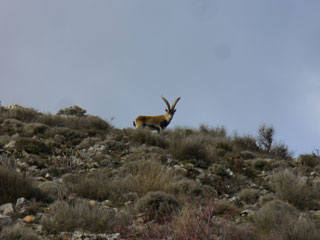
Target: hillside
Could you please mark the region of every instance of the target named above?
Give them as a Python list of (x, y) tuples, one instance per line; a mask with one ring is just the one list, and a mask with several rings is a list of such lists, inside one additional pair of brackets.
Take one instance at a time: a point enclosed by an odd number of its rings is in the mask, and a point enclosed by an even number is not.
[(142, 130), (115, 128), (97, 116), (87, 115), (85, 110), (76, 106), (60, 110), (56, 115), (37, 112), (35, 109), (15, 105), (10, 107), (0, 107), (0, 239), (22, 239), (26, 240), (45, 239), (160, 239), (279, 240), (295, 239), (310, 240), (320, 239), (320, 156), (318, 151), (293, 158), (286, 145), (274, 144), (274, 129), (263, 124), (257, 131), (257, 136), (247, 136), (229, 135), (223, 127), (209, 127), (202, 125), (199, 129), (169, 128), (160, 134)]

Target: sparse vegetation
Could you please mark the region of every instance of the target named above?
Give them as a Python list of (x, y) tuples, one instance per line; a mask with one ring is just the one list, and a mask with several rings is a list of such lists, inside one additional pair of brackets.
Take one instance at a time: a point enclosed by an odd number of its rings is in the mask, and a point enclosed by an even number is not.
[(170, 151), (172, 156), (184, 162), (189, 162), (193, 164), (198, 167), (204, 168), (208, 168), (213, 161), (211, 152), (210, 151), (210, 143), (208, 143), (209, 138), (205, 136), (197, 135), (199, 136), (175, 136), (170, 142)]
[(139, 213), (143, 213), (146, 221), (155, 220), (159, 222), (167, 221), (166, 217), (167, 218), (170, 217), (172, 214), (177, 213), (181, 209), (181, 205), (180, 204), (174, 197), (163, 192), (157, 191), (159, 192), (149, 192), (144, 196), (137, 201), (136, 205), (136, 209)]
[(258, 232), (262, 233), (262, 239), (279, 239), (283, 240), (298, 239), (302, 239), (315, 240), (319, 238), (319, 229), (317, 229), (315, 224), (308, 216), (304, 216), (299, 213), (298, 210), (289, 204), (277, 200), (266, 203), (260, 210), (258, 210), (254, 216), (254, 220), (256, 224)]
[(35, 231), (30, 228), (26, 227), (16, 224), (17, 225), (10, 226), (3, 228), (1, 232), (0, 233), (0, 239), (5, 240), (40, 240), (39, 236), (37, 235)]
[(52, 239), (78, 239), (82, 238), (105, 239), (107, 233), (115, 233), (119, 239), (162, 239), (283, 240), (295, 239), (312, 240), (318, 239), (320, 226), (320, 173), (319, 150), (295, 158), (285, 144), (277, 144), (273, 126), (261, 125), (256, 136), (234, 134), (230, 136), (224, 127), (210, 127), (201, 124), (199, 129), (189, 128), (170, 128), (160, 133), (130, 128), (124, 129), (113, 128), (109, 123), (98, 117), (86, 114), (86, 110), (76, 106), (60, 110), (57, 114), (43, 114), (33, 109), (16, 106), (9, 108), (0, 106), (0, 205), (5, 204), (1, 213), (0, 232), (0, 239)]
[(284, 170), (280, 170), (272, 176), (271, 181), (272, 186), (279, 198), (290, 203), (300, 209), (311, 209), (314, 207), (315, 201), (319, 200), (320, 195), (319, 192), (320, 189), (318, 184), (314, 184), (313, 182), (308, 182), (308, 178), (304, 177), (299, 174), (294, 173), (292, 170), (286, 169)]
[(259, 198), (259, 191), (255, 189), (244, 189), (242, 190), (241, 190), (239, 194), (239, 198), (243, 201), (248, 204), (252, 204), (256, 203)]
[(152, 146), (157, 146), (163, 148), (167, 148), (168, 146), (168, 142), (164, 137), (163, 135), (159, 134), (153, 133), (150, 131), (144, 129), (128, 130), (130, 129), (126, 130), (130, 139), (131, 140), (139, 145), (144, 144)]
[(123, 212), (118, 213), (111, 209), (107, 209), (97, 206), (91, 205), (87, 202), (83, 201), (77, 201), (70, 203), (63, 201), (57, 201), (50, 206), (49, 215), (42, 220), (42, 223), (45, 229), (50, 233), (57, 233), (63, 231), (73, 231), (78, 229), (85, 230), (96, 233), (105, 233), (124, 232), (126, 227), (130, 224), (132, 220), (130, 214)]
[(18, 198), (23, 197), (30, 199), (35, 198), (41, 201), (47, 201), (48, 199), (46, 195), (39, 189), (34, 186), (31, 180), (25, 177), (18, 173), (12, 168), (8, 168), (0, 166), (0, 204), (10, 203), (11, 202), (15, 202)]

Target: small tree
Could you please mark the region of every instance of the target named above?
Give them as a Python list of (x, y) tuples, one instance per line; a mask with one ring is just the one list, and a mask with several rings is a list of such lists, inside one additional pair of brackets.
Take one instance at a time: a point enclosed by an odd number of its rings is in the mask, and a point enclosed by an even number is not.
[(85, 115), (86, 111), (87, 110), (83, 109), (76, 105), (72, 106), (71, 107), (59, 110), (58, 115), (63, 115), (72, 116), (83, 117)]
[(270, 152), (273, 141), (273, 137), (275, 132), (274, 128), (271, 126), (267, 126), (266, 124), (262, 124), (259, 128), (258, 131), (258, 135), (257, 139), (258, 145), (262, 150), (268, 153)]

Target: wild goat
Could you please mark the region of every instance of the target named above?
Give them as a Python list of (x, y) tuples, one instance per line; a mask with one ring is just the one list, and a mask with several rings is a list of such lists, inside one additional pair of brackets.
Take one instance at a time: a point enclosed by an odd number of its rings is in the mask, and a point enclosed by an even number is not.
[(157, 132), (159, 132), (163, 130), (168, 126), (172, 119), (174, 114), (176, 111), (175, 107), (177, 103), (180, 99), (180, 97), (177, 98), (171, 108), (167, 99), (162, 96), (163, 101), (166, 103), (167, 107), (166, 112), (164, 115), (154, 116), (138, 116), (134, 122), (133, 120), (133, 124), (137, 129), (147, 127), (153, 130), (157, 130)]

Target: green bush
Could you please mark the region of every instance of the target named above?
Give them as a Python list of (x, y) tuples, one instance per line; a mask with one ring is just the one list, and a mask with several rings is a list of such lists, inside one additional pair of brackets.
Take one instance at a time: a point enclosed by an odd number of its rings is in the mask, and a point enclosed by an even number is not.
[(25, 124), (23, 130), (23, 136), (29, 137), (45, 135), (44, 134), (47, 130), (48, 132), (49, 127), (47, 125), (39, 123), (27, 123), (29, 124)]
[(58, 115), (63, 115), (72, 116), (83, 117), (85, 115), (86, 111), (87, 110), (83, 109), (76, 105), (63, 109), (59, 110), (57, 114)]
[(262, 171), (263, 170), (267, 171), (272, 169), (272, 164), (270, 160), (261, 159), (257, 159), (252, 161), (252, 165), (254, 169)]
[(28, 153), (37, 154), (46, 153), (50, 153), (50, 151), (51, 149), (42, 141), (38, 139), (28, 138), (23, 138), (23, 137), (17, 139), (15, 144), (16, 150), (20, 152), (25, 151)]
[(0, 166), (0, 205), (6, 203), (15, 202), (19, 197), (24, 197), (28, 199), (35, 198), (42, 201), (48, 201), (47, 195), (40, 190), (34, 186), (30, 179), (24, 177), (18, 173), (13, 169), (9, 168), (5, 168)]
[(150, 192), (148, 193), (143, 197), (138, 200), (136, 204), (136, 210), (141, 213), (144, 213), (144, 217), (148, 220), (155, 220), (161, 222), (165, 220), (169, 217), (178, 212), (181, 208), (180, 204), (174, 197), (163, 192), (157, 191), (159, 192)]
[(41, 114), (39, 113), (35, 110), (31, 108), (26, 108), (19, 106), (16, 107), (11, 109), (6, 109), (8, 110), (1, 113), (1, 114), (4, 119), (14, 119), (18, 120), (22, 122), (35, 122)]
[(64, 201), (57, 201), (51, 205), (48, 213), (49, 215), (43, 218), (41, 222), (45, 230), (51, 234), (55, 234), (64, 231), (72, 232), (76, 230), (88, 231), (96, 233), (107, 233), (122, 232), (131, 224), (132, 220), (130, 215), (122, 211), (117, 213), (117, 212), (111, 209), (102, 208), (98, 206), (91, 206), (88, 202), (79, 200), (71, 203), (68, 203)]
[(52, 127), (61, 127), (75, 130), (79, 130), (90, 134), (90, 136), (94, 136), (96, 134), (101, 133), (105, 133), (111, 130), (111, 125), (107, 122), (96, 116), (87, 115), (82, 117), (72, 117), (68, 116), (64, 117), (65, 116), (47, 114), (40, 117), (39, 116), (38, 122), (41, 123), (45, 124)]
[(5, 120), (4, 120), (0, 127), (0, 134), (3, 135), (9, 135), (11, 136), (17, 133), (21, 133), (23, 131), (24, 123), (18, 120), (14, 119), (7, 119)]

